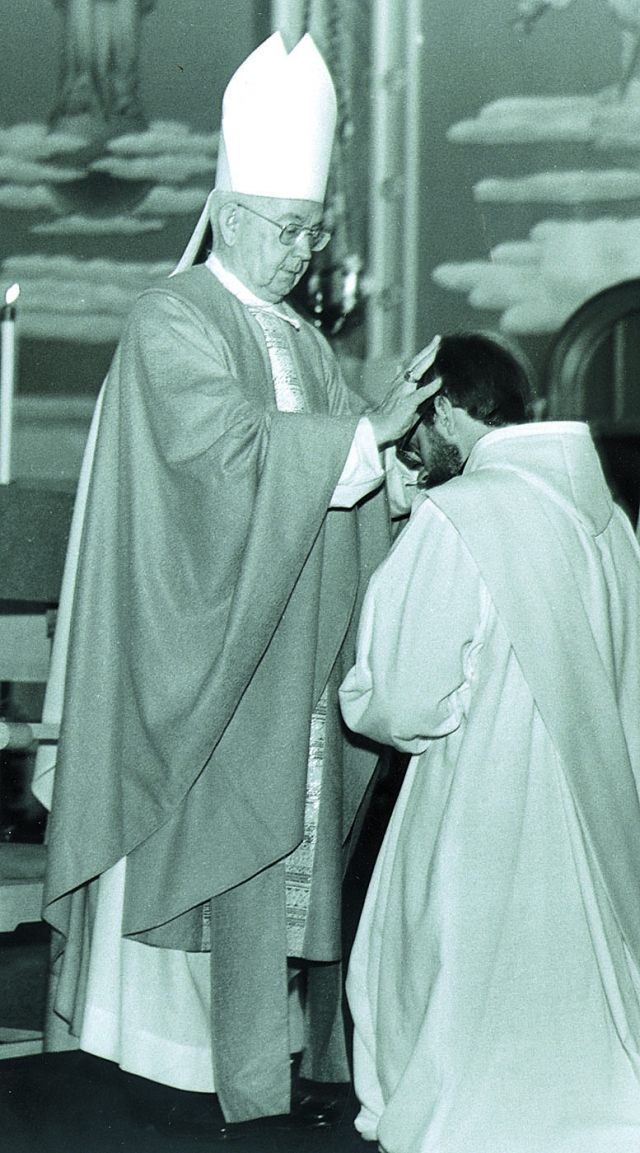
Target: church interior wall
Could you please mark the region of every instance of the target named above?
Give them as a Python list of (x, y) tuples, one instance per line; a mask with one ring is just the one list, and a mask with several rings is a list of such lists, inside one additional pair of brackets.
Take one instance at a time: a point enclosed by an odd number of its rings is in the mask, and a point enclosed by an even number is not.
[[(625, 97), (626, 119), (618, 117), (604, 146), (584, 125), (594, 107), (617, 117), (621, 38), (610, 0), (576, 0), (548, 12), (527, 34), (514, 23), (517, 0), (429, 0), (423, 5), (419, 120), (421, 147), (417, 342), (427, 343), (434, 331), (497, 326), (520, 344), (542, 371), (554, 333), (581, 294), (622, 272), (640, 276), (627, 256), (615, 261), (615, 223), (635, 227), (640, 201), (633, 179), (637, 166), (636, 124), (640, 124), (640, 81), (633, 82)], [(139, 143), (90, 161), (96, 171), (115, 181), (134, 172), (146, 197), (118, 213), (120, 227), (96, 224), (97, 209), (74, 198), (74, 182), (59, 171), (79, 164), (76, 153), (48, 155), (43, 141), (57, 102), (63, 54), (64, 0), (0, 0), (4, 71), (0, 139), (0, 293), (16, 280), (22, 284), (18, 307), (17, 442), (20, 470), (33, 474), (39, 468), (73, 480), (83, 436), (83, 421), (108, 365), (129, 300), (139, 286), (131, 266), (139, 263), (159, 274), (178, 258), (198, 213), (198, 199), (212, 182), (213, 146), (223, 88), (238, 64), (269, 30), (269, 5), (252, 0), (156, 0), (140, 18), (140, 99), (148, 124)], [(366, 249), (368, 188), (366, 140), (354, 144), (350, 187), (363, 190), (356, 208), (358, 246)], [(65, 422), (64, 436), (43, 464), (43, 418), (46, 428)], [(368, 83), (367, 45), (352, 72), (361, 99)], [(363, 354), (362, 332), (343, 341), (348, 353)], [(575, 191), (578, 173), (587, 173), (587, 189)], [(527, 99), (541, 102), (527, 121)], [(362, 251), (364, 290), (369, 253)], [(346, 14), (352, 5), (343, 2), (336, 10)], [(356, 118), (357, 133), (367, 131)]]

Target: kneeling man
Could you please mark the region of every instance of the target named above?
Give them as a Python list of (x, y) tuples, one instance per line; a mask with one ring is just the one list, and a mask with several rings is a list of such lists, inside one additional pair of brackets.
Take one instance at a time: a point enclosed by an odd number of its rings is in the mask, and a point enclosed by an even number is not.
[(577, 422), (529, 423), (526, 373), (499, 341), (473, 335), (443, 338), (427, 379), (441, 378), (439, 393), (425, 403), (405, 450), (420, 464), (419, 493), (408, 524), (370, 583), (361, 615), (356, 661), (340, 690), (343, 715), (352, 729), (413, 755), (373, 876), (351, 959), (347, 990), (355, 1023), (355, 1080), (361, 1108), (356, 1127), (388, 1153), (629, 1153), (640, 1146), (640, 809), (637, 785), (640, 768), (640, 552), (628, 519), (612, 500), (587, 425)]

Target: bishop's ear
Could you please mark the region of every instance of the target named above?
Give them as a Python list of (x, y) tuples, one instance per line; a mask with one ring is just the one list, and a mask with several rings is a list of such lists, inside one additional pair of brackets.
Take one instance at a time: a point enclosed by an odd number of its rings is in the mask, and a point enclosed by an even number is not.
[(239, 218), (238, 205), (231, 203), (223, 205), (218, 212), (218, 224), (223, 241), (230, 247), (234, 245), (236, 241), (239, 224)]

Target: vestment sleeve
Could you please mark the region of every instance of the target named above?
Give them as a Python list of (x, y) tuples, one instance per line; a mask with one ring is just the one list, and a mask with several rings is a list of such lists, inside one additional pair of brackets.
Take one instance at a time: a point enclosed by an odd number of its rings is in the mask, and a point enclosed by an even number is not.
[(340, 688), (341, 710), (350, 728), (376, 740), (413, 754), (423, 752), (431, 740), (455, 731), (466, 711), (471, 673), (481, 645), (481, 631), (483, 586), (478, 571), (461, 539), (439, 509), (427, 500), (416, 512), (373, 577), (366, 595), (359, 626), (356, 662)]
[(366, 417), (361, 417), (358, 423), (353, 441), (341, 475), (330, 502), (330, 508), (350, 508), (381, 485), (384, 475), (380, 457), (372, 427)]

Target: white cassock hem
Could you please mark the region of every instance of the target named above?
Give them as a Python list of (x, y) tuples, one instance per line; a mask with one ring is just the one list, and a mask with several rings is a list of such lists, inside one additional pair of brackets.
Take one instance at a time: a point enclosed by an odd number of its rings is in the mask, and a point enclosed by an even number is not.
[(86, 1005), (79, 1047), (97, 1056), (116, 1062), (124, 1070), (176, 1088), (200, 1092), (214, 1092), (210, 1024), (210, 954), (158, 948), (123, 939), (121, 932), (126, 862), (124, 858), (100, 877), (98, 901), (91, 951)]
[[(92, 939), (86, 1002), (79, 1048), (94, 1055), (114, 1062), (126, 1071), (175, 1088), (197, 1092), (214, 1093), (211, 1033), (210, 952), (197, 953), (145, 945), (122, 937), (122, 917), (126, 869), (124, 857), (100, 877), (97, 907)], [(290, 1043), (292, 1053), (304, 1049), (304, 1021), (298, 985), (293, 981), (289, 995)]]

